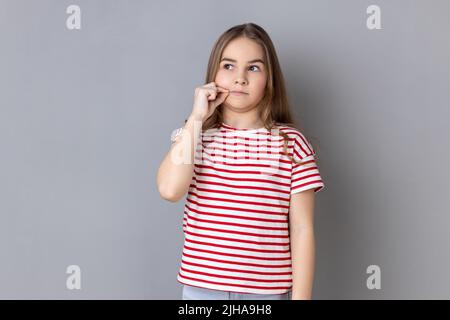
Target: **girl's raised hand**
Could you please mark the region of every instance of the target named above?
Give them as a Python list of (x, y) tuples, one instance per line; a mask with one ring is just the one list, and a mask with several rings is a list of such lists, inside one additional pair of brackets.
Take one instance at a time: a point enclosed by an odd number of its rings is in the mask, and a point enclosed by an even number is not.
[(192, 115), (200, 118), (203, 122), (212, 115), (216, 107), (222, 103), (226, 99), (229, 94), (229, 90), (216, 85), (215, 81), (210, 83), (200, 86), (195, 89), (194, 105), (193, 106)]

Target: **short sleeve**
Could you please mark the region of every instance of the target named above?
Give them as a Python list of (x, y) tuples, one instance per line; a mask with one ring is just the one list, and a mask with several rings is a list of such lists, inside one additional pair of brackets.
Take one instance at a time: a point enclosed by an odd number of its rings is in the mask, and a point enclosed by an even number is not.
[(293, 194), (310, 189), (314, 189), (314, 192), (318, 192), (324, 188), (324, 183), (320, 174), (316, 161), (316, 155), (312, 146), (305, 136), (299, 132), (297, 132), (294, 137), (293, 149), (293, 157), (296, 162), (292, 164), (291, 181), (291, 194)]

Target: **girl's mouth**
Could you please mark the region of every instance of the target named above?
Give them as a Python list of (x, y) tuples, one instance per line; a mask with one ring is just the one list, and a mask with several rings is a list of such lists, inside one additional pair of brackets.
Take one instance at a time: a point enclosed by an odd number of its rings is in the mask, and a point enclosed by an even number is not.
[(248, 93), (241, 91), (230, 91), (231, 96), (232, 95), (239, 96), (243, 96), (248, 95)]

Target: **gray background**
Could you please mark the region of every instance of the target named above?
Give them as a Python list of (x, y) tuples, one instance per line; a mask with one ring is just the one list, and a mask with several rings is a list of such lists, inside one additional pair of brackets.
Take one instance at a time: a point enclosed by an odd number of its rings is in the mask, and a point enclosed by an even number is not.
[[(450, 48), (448, 40), (450, 5), (448, 1), (226, 1), (34, 1), (0, 0), (0, 298), (47, 299), (180, 299), (182, 286), (176, 280), (183, 245), (182, 220), (184, 200), (174, 204), (160, 198), (156, 185), (156, 171), (170, 144), (170, 132), (182, 124), (192, 109), (194, 87), (203, 84), (210, 49), (219, 35), (234, 24), (254, 22), (266, 29), (274, 42), (285, 76), (296, 119), (318, 149), (320, 170), (326, 186), (316, 199), (316, 230), (317, 252), (314, 299), (373, 299), (450, 298), (449, 221), (450, 137), (449, 121)], [(381, 6), (382, 30), (368, 30), (366, 9), (371, 3)], [(68, 290), (66, 268), (74, 263), (82, 269), (82, 290)], [(68, 30), (66, 9), (71, 3), (81, 6), (81, 30)], [(381, 267), (381, 290), (368, 290), (366, 268), (373, 264)]]

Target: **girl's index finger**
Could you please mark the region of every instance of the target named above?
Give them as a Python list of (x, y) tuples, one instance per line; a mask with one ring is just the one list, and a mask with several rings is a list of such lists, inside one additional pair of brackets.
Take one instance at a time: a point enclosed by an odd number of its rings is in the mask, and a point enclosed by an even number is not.
[(222, 87), (216, 86), (218, 91), (225, 92), (229, 92), (229, 90)]

